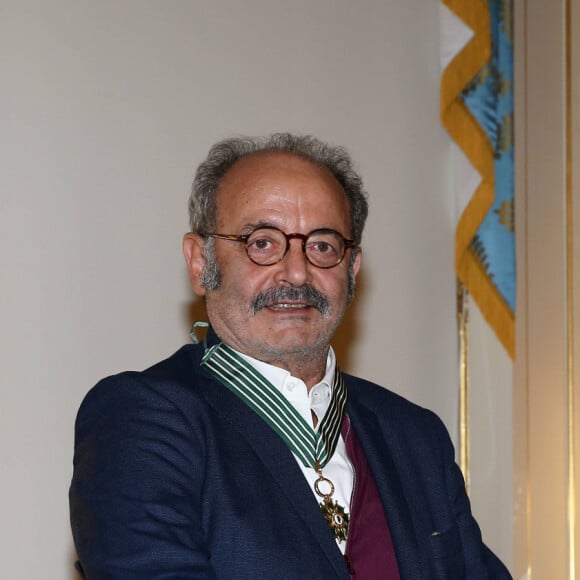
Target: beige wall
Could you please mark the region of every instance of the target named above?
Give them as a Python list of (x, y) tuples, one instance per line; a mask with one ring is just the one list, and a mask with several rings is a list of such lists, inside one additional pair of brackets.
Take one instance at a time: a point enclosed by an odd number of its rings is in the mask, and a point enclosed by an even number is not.
[[(88, 388), (102, 376), (128, 368), (142, 368), (170, 353), (187, 340), (191, 298), (180, 254), (180, 238), (186, 227), (186, 199), (194, 167), (215, 139), (238, 132), (261, 133), (286, 129), (311, 133), (348, 146), (366, 179), (371, 205), (360, 292), (341, 337), (342, 367), (390, 387), (439, 413), (456, 439), (457, 373), (452, 257), (454, 211), (449, 172), (450, 145), (438, 122), (438, 9), (436, 3), (416, 0), (394, 3), (343, 0), (155, 1), (3, 0), (0, 13), (0, 106), (2, 111), (0, 193), (0, 454), (2, 461), (0, 508), (0, 577), (71, 579), (72, 546), (68, 524), (67, 489), (71, 473), (72, 434), (75, 411)], [(510, 547), (491, 531), (487, 541), (509, 559)], [(342, 346), (350, 340), (348, 357)]]

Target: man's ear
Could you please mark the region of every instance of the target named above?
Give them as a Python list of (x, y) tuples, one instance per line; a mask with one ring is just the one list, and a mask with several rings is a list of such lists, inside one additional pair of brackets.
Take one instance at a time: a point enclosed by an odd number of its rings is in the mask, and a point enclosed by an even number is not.
[(188, 268), (190, 283), (194, 293), (198, 296), (204, 296), (206, 292), (205, 287), (201, 284), (202, 273), (205, 266), (204, 241), (199, 235), (192, 233), (186, 233), (183, 239), (183, 253)]
[(356, 253), (352, 267), (354, 276), (356, 277), (360, 268), (362, 260), (362, 248), (359, 247), (355, 249)]

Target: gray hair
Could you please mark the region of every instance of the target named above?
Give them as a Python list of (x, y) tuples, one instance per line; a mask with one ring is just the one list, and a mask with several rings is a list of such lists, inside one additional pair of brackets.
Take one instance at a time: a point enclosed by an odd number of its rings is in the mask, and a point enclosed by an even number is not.
[(225, 139), (212, 146), (206, 159), (197, 169), (189, 202), (190, 224), (193, 232), (201, 234), (215, 230), (217, 207), (216, 196), (223, 178), (236, 162), (247, 156), (264, 152), (286, 152), (302, 158), (318, 166), (327, 168), (334, 176), (342, 188), (350, 205), (351, 213), (351, 236), (356, 244), (360, 244), (364, 227), (368, 213), (367, 195), (363, 188), (362, 178), (355, 170), (350, 156), (343, 147), (330, 145), (312, 136), (298, 136), (288, 133), (278, 133), (265, 137), (252, 137), (244, 136)]

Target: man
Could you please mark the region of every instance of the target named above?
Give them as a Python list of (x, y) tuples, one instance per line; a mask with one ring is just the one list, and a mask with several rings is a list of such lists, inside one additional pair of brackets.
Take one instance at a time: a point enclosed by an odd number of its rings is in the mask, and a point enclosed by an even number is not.
[(437, 417), (379, 386), (339, 373), (330, 341), (354, 292), (354, 282), (361, 265), (361, 238), (367, 214), (366, 195), (345, 151), (312, 138), (280, 134), (264, 139), (232, 139), (216, 144), (197, 171), (190, 203), (191, 231), (184, 237), (184, 252), (193, 291), (204, 298), (211, 327), (203, 344), (186, 346), (168, 359), (143, 372), (124, 373), (101, 381), (87, 396), (77, 418), (74, 474), (70, 492), (72, 528), (82, 570), (88, 579), (336, 579), (509, 579), (509, 573), (483, 543), (470, 509), (448, 435)]

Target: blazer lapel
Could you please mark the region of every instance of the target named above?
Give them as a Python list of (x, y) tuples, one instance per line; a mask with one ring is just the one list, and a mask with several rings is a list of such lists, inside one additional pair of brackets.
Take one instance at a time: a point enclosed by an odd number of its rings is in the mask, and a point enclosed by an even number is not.
[(381, 496), (390, 531), (392, 536), (401, 577), (407, 579), (422, 579), (421, 566), (421, 560), (407, 500), (403, 491), (389, 443), (382, 429), (375, 412), (357, 401), (349, 392), (349, 398), (346, 409), (375, 480), (378, 489)]
[(348, 578), (342, 556), (316, 501), (293, 455), (286, 445), (270, 426), (234, 394), (218, 381), (202, 370), (203, 378), (207, 380), (206, 398), (209, 404), (234, 428), (263, 463), (264, 467), (278, 484), (292, 507), (297, 512), (312, 536), (312, 542), (318, 542), (321, 550), (334, 568), (338, 578)]

